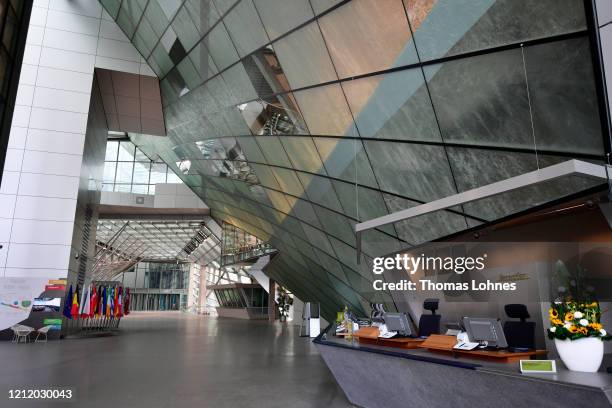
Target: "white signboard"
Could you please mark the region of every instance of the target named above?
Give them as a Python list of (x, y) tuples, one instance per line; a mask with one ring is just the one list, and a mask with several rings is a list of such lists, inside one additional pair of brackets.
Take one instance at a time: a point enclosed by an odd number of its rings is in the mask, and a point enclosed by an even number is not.
[(0, 330), (6, 329), (28, 318), (33, 304), (34, 298), (38, 297), (45, 289), (45, 285), (49, 280), (45, 278), (15, 277), (0, 277)]

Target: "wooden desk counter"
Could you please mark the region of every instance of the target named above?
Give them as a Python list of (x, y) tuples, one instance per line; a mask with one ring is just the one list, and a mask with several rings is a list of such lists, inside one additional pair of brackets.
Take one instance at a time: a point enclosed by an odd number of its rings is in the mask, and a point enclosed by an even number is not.
[(363, 344), (371, 344), (388, 347), (393, 347), (405, 349), (416, 349), (425, 339), (413, 338), (393, 338), (387, 339), (379, 338), (357, 337), (359, 342)]
[(543, 355), (547, 355), (547, 350), (535, 350), (523, 352), (512, 352), (504, 350), (460, 350), (452, 348), (456, 342), (455, 336), (437, 335), (432, 335), (428, 339), (417, 347), (428, 349), (428, 351), (453, 355), (457, 357), (463, 356), (465, 357), (503, 363), (513, 363), (525, 359), (529, 359), (535, 356)]

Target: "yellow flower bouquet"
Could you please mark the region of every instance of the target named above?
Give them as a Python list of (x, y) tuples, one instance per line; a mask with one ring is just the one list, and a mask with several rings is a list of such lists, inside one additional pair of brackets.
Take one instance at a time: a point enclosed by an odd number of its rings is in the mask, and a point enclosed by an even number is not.
[(563, 340), (567, 339), (574, 340), (587, 337), (596, 337), (602, 340), (609, 340), (612, 338), (605, 330), (600, 322), (601, 310), (598, 302), (581, 302), (570, 301), (566, 302), (553, 302), (549, 311), (549, 319), (552, 325), (548, 330), (548, 338)]

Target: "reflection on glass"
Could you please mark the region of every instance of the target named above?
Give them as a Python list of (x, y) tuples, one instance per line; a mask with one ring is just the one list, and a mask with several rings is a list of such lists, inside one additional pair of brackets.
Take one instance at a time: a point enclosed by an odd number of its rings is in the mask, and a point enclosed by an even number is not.
[(271, 40), (275, 39), (281, 35), (305, 22), (313, 17), (313, 13), (308, 0), (285, 0), (281, 1), (271, 0), (254, 0), (255, 5), (258, 10), (266, 30)]
[(243, 57), (247, 55), (269, 41), (256, 10), (251, 0), (243, 0), (227, 14), (223, 20), (240, 56)]
[(314, 22), (296, 31), (274, 43), (274, 48), (293, 90), (294, 89), (315, 84), (331, 81), (337, 79), (336, 75), (324, 42), (316, 22)]
[(433, 108), (427, 90), (421, 69), (417, 68), (341, 82), (342, 86), (359, 130), (359, 134), (363, 137), (392, 139), (441, 141), (440, 135)]
[(470, 2), (468, 7), (464, 2), (449, 0), (405, 0), (406, 5), (419, 55), (422, 60), (429, 60), (472, 51), (577, 31), (586, 28), (585, 15), (583, 2), (571, 0), (497, 0)]
[(418, 62), (416, 51), (412, 41), (407, 19), (402, 6), (402, 0), (354, 0), (321, 17), (319, 23), (334, 64), (340, 78), (344, 78), (382, 70)]
[(324, 167), (314, 144), (310, 137), (292, 137), (288, 138), (283, 138), (282, 141), (284, 147), (295, 169), (315, 173), (326, 174)]
[(319, 135), (357, 136), (354, 129), (352, 117), (345, 98), (339, 85), (337, 84), (330, 85), (302, 90), (294, 93), (296, 99), (307, 124), (311, 134)]

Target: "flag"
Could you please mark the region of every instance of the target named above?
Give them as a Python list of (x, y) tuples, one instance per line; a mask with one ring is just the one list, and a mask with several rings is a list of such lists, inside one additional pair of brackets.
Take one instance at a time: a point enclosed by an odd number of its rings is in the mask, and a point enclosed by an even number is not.
[(100, 315), (104, 316), (105, 314), (106, 316), (107, 300), (107, 290), (106, 285), (103, 289), (103, 293), (101, 299), (101, 306)]
[(111, 292), (112, 294), (112, 288), (109, 287), (107, 291), (106, 291), (107, 296), (105, 312), (105, 316), (110, 317), (111, 315), (111, 301), (112, 297)]
[(97, 307), (98, 299), (96, 287), (94, 286), (93, 288), (91, 297), (90, 302), (90, 308), (89, 313), (90, 317), (94, 317), (97, 313)]
[(123, 315), (122, 302), (122, 287), (118, 287), (117, 304), (115, 316), (122, 317)]
[(124, 315), (126, 315), (127, 316), (130, 312), (130, 289), (129, 287), (126, 289), (126, 293), (124, 301)]
[(73, 295), (73, 291), (72, 286), (71, 284), (67, 295), (65, 299), (63, 314), (66, 318), (71, 319), (72, 319), (71, 310), (71, 304)]
[(91, 285), (87, 285), (87, 290), (83, 289), (83, 295), (81, 303), (81, 310), (80, 314), (81, 318), (89, 318), (90, 316), (90, 305), (91, 289)]
[(78, 285), (77, 285), (74, 292), (72, 301), (71, 310), (70, 312), (73, 318), (78, 319), (79, 315), (78, 291)]
[(114, 293), (113, 308), (114, 306), (113, 314), (115, 317), (119, 315), (119, 288), (115, 287), (117, 288), (114, 288)]

